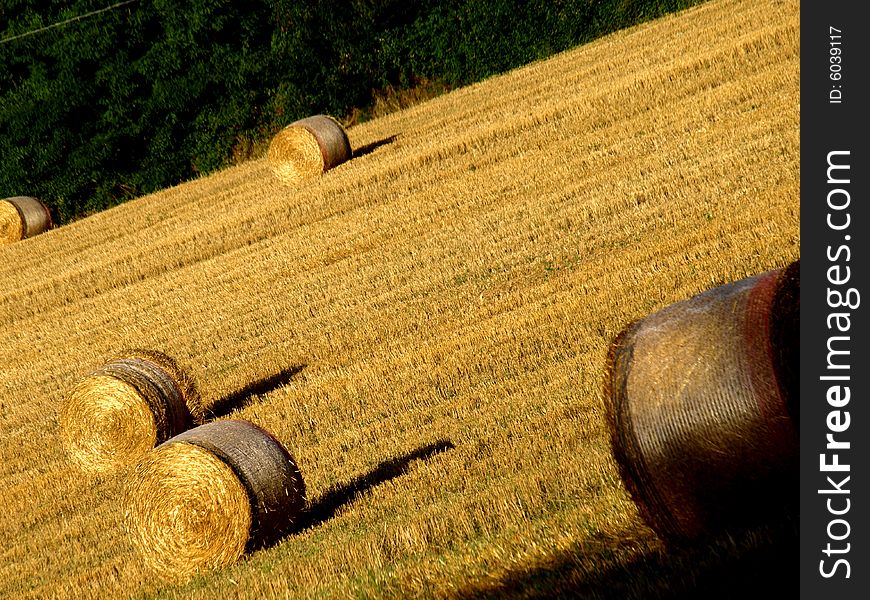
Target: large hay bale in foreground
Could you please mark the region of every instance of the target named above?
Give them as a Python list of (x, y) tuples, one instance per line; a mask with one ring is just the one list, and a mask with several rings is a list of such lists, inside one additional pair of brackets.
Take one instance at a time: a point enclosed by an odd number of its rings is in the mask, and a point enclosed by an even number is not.
[(60, 414), (61, 439), (70, 458), (84, 470), (95, 472), (107, 472), (134, 464), (148, 451), (155, 446), (203, 421), (203, 411), (194, 381), (172, 358), (161, 352), (137, 349), (123, 352), (83, 378), (63, 401)]
[(282, 129), (271, 141), (267, 154), (267, 159), (273, 172), (278, 179), (286, 183), (297, 183), (309, 178), (316, 177), (351, 158), (352, 152), (348, 138), (342, 125), (332, 118), (324, 115), (315, 115), (295, 122)]
[(0, 245), (12, 243), (40, 234), (51, 228), (52, 224), (51, 214), (47, 206), (35, 197), (19, 196), (0, 200)]
[(209, 423), (190, 430), (165, 442), (147, 455), (136, 469), (127, 491), (127, 528), (134, 544), (148, 566), (163, 578), (173, 580), (184, 579), (199, 571), (231, 564), (245, 552), (276, 541), (292, 527), (305, 504), (305, 489), (302, 476), (292, 456), (271, 434), (250, 422), (239, 420), (223, 420)]
[(630, 325), (617, 338), (610, 349), (607, 402), (614, 454), (627, 487), (648, 524), (665, 540), (684, 540), (797, 515), (799, 454), (797, 434), (800, 288), (799, 261), (789, 266), (707, 291), (692, 298), (667, 307)]

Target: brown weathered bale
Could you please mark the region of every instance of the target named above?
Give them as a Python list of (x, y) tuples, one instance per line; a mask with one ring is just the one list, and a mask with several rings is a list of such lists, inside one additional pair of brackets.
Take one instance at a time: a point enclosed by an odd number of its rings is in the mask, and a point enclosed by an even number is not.
[(798, 414), (798, 342), (800, 295), (799, 262), (784, 268), (716, 288), (667, 307), (628, 326), (610, 347), (606, 398), (613, 450), (624, 481), (648, 524), (664, 539), (688, 539), (798, 514), (798, 434), (793, 415)]

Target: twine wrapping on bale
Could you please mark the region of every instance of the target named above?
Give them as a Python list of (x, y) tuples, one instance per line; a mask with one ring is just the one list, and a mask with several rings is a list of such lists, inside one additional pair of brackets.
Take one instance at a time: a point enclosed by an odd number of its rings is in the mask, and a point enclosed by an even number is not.
[(165, 579), (183, 579), (201, 570), (215, 568), (232, 563), (244, 553), (274, 542), (287, 533), (295, 522), (305, 503), (305, 487), (301, 473), (289, 452), (267, 431), (249, 422), (240, 420), (220, 420), (191, 429), (169, 440), (150, 452), (138, 466), (127, 491), (127, 527), (135, 546), (150, 569)]
[(17, 196), (0, 201), (0, 243), (11, 243), (32, 237), (46, 231), (51, 228), (52, 224), (51, 214), (47, 206), (35, 197)]
[(799, 453), (797, 436), (800, 284), (798, 263), (714, 289), (673, 305), (629, 325), (610, 346), (606, 398), (613, 451), (623, 479), (646, 522), (666, 541), (687, 540), (797, 515)]
[(267, 158), (274, 175), (284, 183), (296, 183), (317, 176), (350, 159), (352, 152), (348, 138), (342, 125), (333, 118), (323, 115), (315, 115), (295, 122), (282, 129), (271, 141), (267, 154)]
[(137, 462), (144, 454), (155, 446), (202, 421), (203, 410), (194, 383), (172, 358), (163, 353), (150, 350), (131, 350), (120, 354), (83, 378), (65, 399), (60, 412), (61, 440), (70, 458), (84, 470), (95, 472), (109, 472)]

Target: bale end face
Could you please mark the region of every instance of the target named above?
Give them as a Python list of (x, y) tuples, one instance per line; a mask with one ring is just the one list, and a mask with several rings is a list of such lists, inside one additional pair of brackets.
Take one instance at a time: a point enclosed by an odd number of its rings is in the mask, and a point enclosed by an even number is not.
[(23, 239), (24, 233), (24, 229), (20, 214), (14, 205), (4, 199), (0, 204), (0, 245), (12, 244)]
[(213, 569), (230, 564), (242, 556), (250, 534), (251, 510), (248, 493), (229, 465), (209, 451), (193, 445), (182, 443), (165, 443), (148, 453), (133, 473), (127, 493), (126, 510), (127, 529), (134, 546), (151, 570), (165, 580), (183, 580), (203, 570)]
[(106, 374), (94, 373), (82, 380), (65, 400), (61, 410), (60, 421), (61, 441), (70, 459), (81, 469), (97, 473), (111, 472), (133, 463), (154, 446), (157, 439), (157, 428), (154, 416), (148, 403), (135, 386), (123, 380)]

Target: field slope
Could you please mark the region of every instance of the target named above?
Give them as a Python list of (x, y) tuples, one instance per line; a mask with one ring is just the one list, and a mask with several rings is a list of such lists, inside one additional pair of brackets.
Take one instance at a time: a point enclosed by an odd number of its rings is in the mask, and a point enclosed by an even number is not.
[[(316, 181), (291, 189), (276, 182), (264, 161), (255, 161), (148, 196), (0, 250), (0, 540), (0, 597), (329, 597), (534, 595), (570, 591), (617, 597), (736, 586), (747, 569), (746, 555), (765, 561), (764, 533), (687, 550), (668, 550), (644, 527), (617, 475), (604, 423), (602, 386), (607, 345), (628, 322), (705, 289), (787, 264), (799, 256), (799, 2), (791, 1), (714, 0), (348, 130), (358, 156)], [(145, 570), (124, 531), (123, 474), (89, 479), (69, 464), (58, 442), (57, 408), (76, 381), (119, 348), (139, 346), (164, 350), (186, 363), (220, 415), (246, 418), (271, 430), (296, 456), (308, 486), (310, 508), (302, 530), (226, 569), (180, 583), (160, 583)]]

